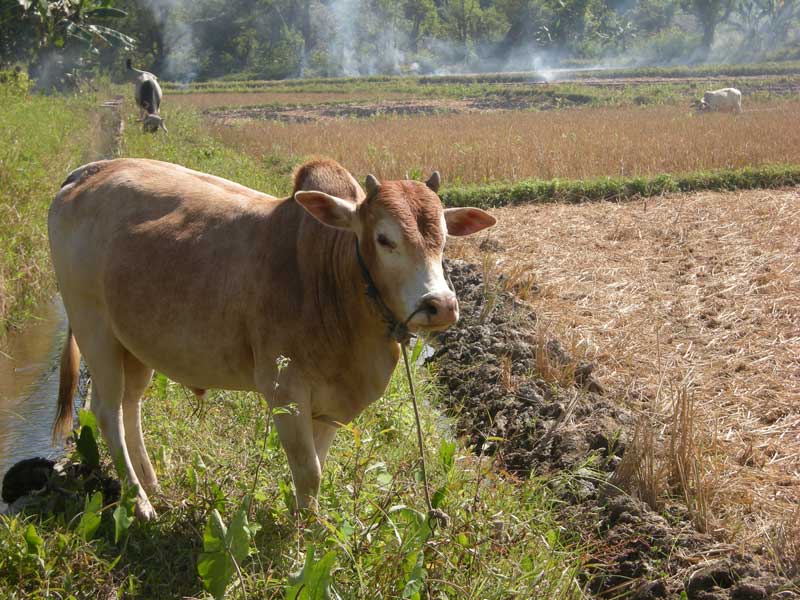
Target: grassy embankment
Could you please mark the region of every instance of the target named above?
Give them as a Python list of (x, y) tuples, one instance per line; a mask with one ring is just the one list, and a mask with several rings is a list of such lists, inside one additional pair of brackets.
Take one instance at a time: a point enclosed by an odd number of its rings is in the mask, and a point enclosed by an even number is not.
[(54, 292), (54, 281), (50, 267), (46, 233), (46, 214), (51, 200), (67, 173), (85, 161), (93, 134), (91, 110), (96, 101), (92, 95), (52, 96), (28, 95), (26, 80), (16, 84), (8, 83), (0, 85), (0, 103), (4, 107), (0, 113), (0, 154), (0, 341), (11, 326), (17, 326), (30, 317), (38, 304)]
[[(580, 598), (576, 577), (582, 561), (572, 537), (554, 519), (554, 501), (542, 481), (512, 482), (495, 474), (488, 459), (479, 460), (457, 446), (438, 412), (426, 402), (423, 414), (432, 484), (441, 507), (451, 517), (451, 526), (431, 534), (419, 517), (424, 504), (418, 480), (417, 451), (406, 387), (398, 371), (383, 399), (339, 434), (325, 471), (320, 498), (321, 515), (303, 531), (304, 547), (291, 511), (290, 474), (274, 430), (268, 430), (263, 401), (255, 394), (215, 392), (203, 407), (193, 407), (186, 390), (159, 376), (147, 392), (143, 415), (145, 435), (164, 491), (153, 499), (160, 516), (156, 522), (132, 526), (115, 544), (114, 503), (104, 505), (96, 532), (85, 526), (83, 496), (66, 500), (66, 511), (53, 517), (46, 513), (0, 519), (0, 597), (85, 597), (121, 595), (127, 598), (199, 597), (204, 593), (197, 569), (211, 512), (216, 508), (231, 530), (244, 532), (230, 522), (246, 496), (254, 498), (248, 517), (260, 526), (249, 545), (248, 556), (231, 569), (230, 597), (271, 598), (294, 597), (286, 588), (289, 575), (303, 567), (305, 547), (314, 558), (312, 571), (332, 577), (333, 587), (345, 598), (418, 598), (423, 580), (432, 597), (487, 598)], [(202, 132), (202, 122), (194, 114), (171, 112), (169, 136), (144, 136), (130, 116), (123, 154), (169, 160), (233, 179), (278, 195), (290, 186), (285, 165), (260, 162), (232, 151)], [(422, 378), (418, 383), (435, 406), (436, 391)], [(306, 579), (306, 598), (323, 598)]]

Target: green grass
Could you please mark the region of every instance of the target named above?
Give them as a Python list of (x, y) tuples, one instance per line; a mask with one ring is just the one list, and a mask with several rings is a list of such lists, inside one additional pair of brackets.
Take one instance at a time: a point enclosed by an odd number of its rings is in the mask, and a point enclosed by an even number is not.
[(796, 75), (800, 74), (800, 60), (787, 61), (737, 64), (716, 64), (664, 67), (633, 67), (595, 71), (581, 71), (573, 74), (577, 77), (612, 77), (616, 78), (635, 77), (663, 77), (667, 78), (723, 76), (733, 77), (746, 76), (767, 76)]
[(18, 326), (33, 313), (39, 303), (54, 292), (54, 281), (49, 264), (49, 252), (46, 235), (46, 214), (50, 203), (67, 173), (86, 160), (91, 137), (90, 112), (95, 100), (93, 95), (65, 96), (44, 96), (28, 94), (25, 86), (8, 82), (0, 84), (0, 168), (0, 340), (10, 327)]
[(443, 189), (439, 195), (447, 206), (474, 206), (488, 208), (524, 203), (543, 202), (564, 202), (575, 203), (591, 201), (616, 201), (655, 196), (676, 192), (719, 191), (786, 187), (800, 185), (800, 165), (769, 165), (765, 167), (721, 170), (670, 175), (662, 174), (650, 177), (615, 178), (607, 177), (583, 180), (530, 180), (511, 183)]
[[(431, 485), (451, 523), (432, 534), (416, 520), (424, 508), (413, 419), (403, 373), (398, 369), (384, 398), (368, 409), (354, 424), (341, 430), (325, 470), (320, 496), (321, 515), (299, 526), (292, 514), (289, 469), (273, 429), (267, 437), (263, 468), (256, 474), (267, 422), (262, 400), (255, 394), (216, 392), (196, 414), (185, 390), (159, 376), (147, 392), (143, 428), (164, 492), (154, 501), (161, 515), (154, 523), (134, 524), (120, 543), (114, 544), (113, 504), (103, 509), (101, 525), (91, 541), (82, 540), (77, 525), (84, 500), (79, 498), (57, 517), (30, 511), (27, 516), (0, 519), (0, 598), (123, 596), (127, 598), (175, 598), (204, 595), (196, 567), (203, 545), (203, 529), (214, 507), (228, 524), (245, 497), (253, 493), (251, 521), (261, 525), (230, 587), (228, 597), (283, 598), (292, 573), (301, 569), (307, 548), (315, 548), (315, 558), (332, 560), (332, 586), (344, 598), (400, 598), (418, 576), (435, 598), (581, 598), (576, 580), (582, 561), (573, 536), (554, 520), (557, 504), (543, 481), (514, 483), (496, 475), (490, 463), (457, 449), (449, 429), (429, 403), (422, 409)], [(437, 390), (419, 380), (420, 394), (436, 402)], [(29, 524), (42, 541), (38, 548), (25, 541)]]
[(289, 195), (292, 187), (291, 173), (296, 161), (279, 157), (267, 157), (257, 160), (225, 145), (203, 130), (202, 117), (190, 109), (171, 107), (166, 114), (165, 124), (170, 132), (166, 135), (154, 135), (143, 133), (140, 125), (133, 114), (128, 114), (121, 156), (154, 159), (180, 164), (189, 168), (223, 177), (271, 195), (280, 196)]
[[(312, 80), (250, 81), (213, 81), (183, 85), (164, 83), (165, 94), (270, 92), (284, 94), (290, 103), (292, 94), (339, 94), (347, 101), (347, 95), (357, 93), (373, 95), (378, 99), (383, 95), (402, 95), (411, 98), (479, 98), (489, 95), (528, 98), (579, 95), (582, 103), (614, 104), (635, 97), (646, 99), (654, 95), (683, 96), (697, 93), (696, 84), (681, 81), (652, 83), (632, 82), (627, 85), (586, 84), (578, 77), (574, 81), (543, 85), (535, 79), (527, 78), (516, 82), (513, 76), (501, 74), (497, 76), (462, 76), (427, 78), (412, 77)], [(739, 87), (749, 93), (777, 83), (796, 85), (800, 78), (800, 73), (779, 74), (758, 76), (756, 72), (750, 79), (739, 79), (746, 74), (732, 75), (725, 85)], [(787, 92), (773, 92), (777, 95), (791, 94)]]

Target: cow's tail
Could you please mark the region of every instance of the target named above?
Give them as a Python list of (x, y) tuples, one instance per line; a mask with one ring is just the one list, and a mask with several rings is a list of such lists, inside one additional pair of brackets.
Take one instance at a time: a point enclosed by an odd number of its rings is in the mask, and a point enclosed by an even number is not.
[(67, 339), (61, 356), (57, 410), (52, 430), (52, 440), (55, 445), (69, 435), (73, 427), (73, 400), (77, 390), (80, 361), (80, 352), (71, 329), (68, 327)]

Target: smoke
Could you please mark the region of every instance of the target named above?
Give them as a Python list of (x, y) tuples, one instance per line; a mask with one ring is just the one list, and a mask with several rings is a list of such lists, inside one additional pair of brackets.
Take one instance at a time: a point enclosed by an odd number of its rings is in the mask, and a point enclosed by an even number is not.
[(196, 79), (199, 68), (199, 54), (195, 42), (194, 27), (180, 17), (184, 2), (180, 0), (143, 0), (143, 4), (150, 10), (157, 25), (163, 32), (165, 53), (162, 76), (167, 79), (188, 83)]
[[(595, 70), (625, 66), (667, 66), (707, 61), (714, 62), (761, 58), (766, 50), (779, 45), (771, 41), (780, 37), (783, 48), (797, 33), (776, 30), (781, 23), (794, 23), (793, 18), (773, 19), (768, 25), (739, 22), (735, 17), (718, 28), (716, 41), (709, 56), (701, 48), (698, 22), (675, 4), (658, 0), (609, 0), (602, 23), (588, 18), (566, 30), (558, 30), (559, 8), (531, 4), (524, 19), (502, 25), (506, 17), (495, 8), (495, 35), (504, 39), (490, 39), (482, 33), (483, 43), (455, 41), (456, 29), (431, 3), (431, 19), (440, 26), (420, 25), (405, 3), (378, 3), (367, 0), (313, 0), (311, 36), (303, 41), (294, 9), (290, 3), (253, 3), (254, 12), (243, 21), (257, 37), (242, 36), (242, 45), (227, 49), (215, 44), (225, 23), (231, 23), (230, 36), (239, 35), (242, 21), (236, 13), (238, 2), (194, 3), (189, 0), (142, 0), (163, 33), (164, 56), (160, 76), (185, 83), (204, 75), (246, 71), (264, 76), (329, 76), (333, 75), (358, 76), (389, 74), (451, 75), (496, 72), (534, 72), (548, 80), (558, 77), (562, 71)], [(584, 35), (572, 30), (591, 22), (594, 29)], [(576, 61), (582, 52), (593, 60)], [(289, 65), (294, 52), (297, 66), (279, 67)], [(304, 44), (311, 44), (309, 52), (304, 52)]]
[(360, 74), (360, 67), (356, 45), (357, 41), (356, 22), (352, 17), (356, 12), (361, 0), (338, 0), (330, 4), (329, 9), (335, 25), (334, 34), (331, 46), (332, 59), (336, 62), (343, 75), (350, 76), (356, 76)]

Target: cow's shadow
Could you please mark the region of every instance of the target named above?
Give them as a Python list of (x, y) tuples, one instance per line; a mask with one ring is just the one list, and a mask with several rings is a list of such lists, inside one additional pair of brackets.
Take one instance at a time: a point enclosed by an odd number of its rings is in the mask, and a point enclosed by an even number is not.
[[(176, 507), (160, 505), (156, 496), (153, 503), (160, 516), (152, 522), (134, 522), (125, 541), (117, 545), (109, 544), (106, 558), (110, 563), (120, 557), (113, 569), (122, 580), (132, 578), (134, 593), (125, 597), (154, 598), (174, 598), (199, 597), (203, 595), (203, 585), (197, 570), (198, 560), (203, 552), (203, 534), (212, 506), (192, 506), (187, 501)], [(273, 578), (284, 571), (283, 563), (293, 539), (293, 530), (285, 523), (278, 522), (268, 506), (257, 506), (252, 520), (261, 526), (252, 544), (257, 550), (239, 566), (246, 577), (254, 575), (260, 579)], [(235, 511), (235, 506), (223, 514), (223, 521), (229, 523)], [(113, 524), (108, 541), (113, 542)]]

